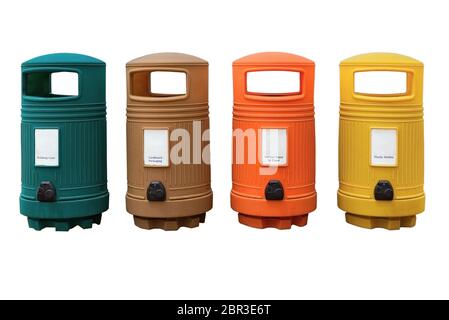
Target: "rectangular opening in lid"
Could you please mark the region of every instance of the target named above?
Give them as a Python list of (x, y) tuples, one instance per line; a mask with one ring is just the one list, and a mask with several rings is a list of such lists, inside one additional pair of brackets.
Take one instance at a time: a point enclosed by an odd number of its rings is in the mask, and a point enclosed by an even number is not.
[(150, 73), (150, 82), (149, 86), (151, 95), (156, 96), (174, 96), (185, 95), (187, 92), (187, 83), (186, 74), (183, 72), (161, 71), (155, 71)]
[(32, 72), (24, 74), (24, 87), (23, 91), (24, 95), (31, 97), (50, 98), (77, 97), (79, 94), (79, 75), (75, 72), (42, 72)]
[(402, 96), (408, 94), (408, 75), (406, 72), (396, 71), (362, 71), (354, 73), (354, 92), (357, 94), (379, 96)]
[(270, 96), (284, 96), (301, 94), (301, 73), (294, 71), (251, 71), (246, 74), (246, 90), (248, 94)]
[(78, 74), (74, 72), (56, 72), (51, 74), (51, 94), (54, 96), (78, 96), (79, 92), (79, 83)]
[(179, 97), (187, 94), (187, 76), (185, 72), (171, 71), (137, 71), (130, 74), (131, 95), (143, 97)]

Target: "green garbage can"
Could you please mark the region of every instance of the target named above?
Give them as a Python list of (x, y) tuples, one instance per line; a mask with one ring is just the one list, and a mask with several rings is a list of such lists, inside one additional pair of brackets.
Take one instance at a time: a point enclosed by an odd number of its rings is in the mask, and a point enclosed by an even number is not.
[[(20, 198), (20, 213), (27, 216), (29, 226), (37, 230), (47, 227), (55, 227), (57, 231), (66, 231), (78, 225), (84, 228), (91, 228), (93, 223), (100, 224), (102, 212), (108, 209), (109, 195), (107, 187), (106, 130), (105, 77), (105, 63), (98, 59), (83, 55), (67, 53), (58, 53), (38, 57), (22, 63), (22, 84), (21, 161), (22, 183)], [(73, 80), (74, 92), (65, 92), (64, 87), (70, 85)]]

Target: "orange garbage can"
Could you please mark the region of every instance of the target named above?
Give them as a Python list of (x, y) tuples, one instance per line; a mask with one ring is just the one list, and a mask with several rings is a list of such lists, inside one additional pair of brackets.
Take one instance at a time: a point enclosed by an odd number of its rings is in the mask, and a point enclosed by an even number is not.
[[(234, 101), (233, 116), (233, 150), (231, 208), (239, 213), (239, 223), (258, 228), (273, 227), (280, 229), (289, 229), (292, 225), (303, 226), (307, 224), (308, 213), (316, 209), (315, 172), (314, 78), (314, 62), (301, 56), (277, 52), (267, 52), (250, 55), (237, 60), (233, 64)], [(290, 84), (281, 89), (276, 87), (283, 86), (286, 82)]]

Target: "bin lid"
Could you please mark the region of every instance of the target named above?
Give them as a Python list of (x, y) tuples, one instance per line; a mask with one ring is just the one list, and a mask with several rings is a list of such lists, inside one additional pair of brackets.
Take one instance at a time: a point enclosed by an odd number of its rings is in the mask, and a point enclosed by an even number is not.
[(53, 65), (99, 65), (104, 66), (105, 64), (104, 62), (96, 58), (89, 56), (80, 54), (70, 53), (53, 53), (55, 54), (50, 54), (39, 56), (24, 62), (21, 66), (35, 66), (40, 65), (44, 66)]
[(412, 66), (414, 67), (423, 66), (423, 63), (411, 57), (399, 54), (393, 53), (377, 52), (379, 53), (370, 53), (357, 55), (346, 59), (341, 61), (340, 65), (389, 65)]
[(181, 53), (167, 52), (162, 53), (156, 53), (143, 56), (132, 60), (127, 63), (127, 66), (135, 66), (158, 65), (208, 65), (207, 61), (192, 55), (185, 54)]
[(301, 56), (289, 53), (279, 52), (263, 52), (246, 56), (234, 61), (233, 65), (287, 65), (314, 65), (314, 62), (311, 60)]

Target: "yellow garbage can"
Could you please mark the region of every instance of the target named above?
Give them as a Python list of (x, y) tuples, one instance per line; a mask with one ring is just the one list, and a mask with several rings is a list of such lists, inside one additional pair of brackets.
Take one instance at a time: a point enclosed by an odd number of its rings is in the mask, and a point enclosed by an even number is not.
[[(378, 227), (393, 230), (402, 227), (413, 227), (416, 222), (416, 215), (424, 211), (425, 204), (424, 183), (424, 138), (423, 115), (423, 64), (419, 61), (403, 55), (388, 53), (369, 53), (355, 56), (342, 61), (340, 65), (340, 96), (339, 149), (339, 176), (338, 207), (346, 212), (346, 221), (351, 224), (370, 229)], [(392, 92), (385, 90), (388, 83), (377, 76), (394, 75), (393, 79), (403, 75), (403, 90)], [(372, 91), (372, 83), (381, 86), (381, 92)]]

